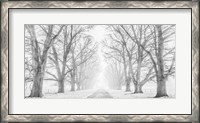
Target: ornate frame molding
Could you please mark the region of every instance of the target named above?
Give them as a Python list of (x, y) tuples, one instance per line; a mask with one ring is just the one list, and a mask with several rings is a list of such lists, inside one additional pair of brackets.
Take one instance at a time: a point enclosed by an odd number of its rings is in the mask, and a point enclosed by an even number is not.
[[(184, 1), (159, 2), (125, 1), (121, 2), (109, 1), (86, 1), (82, 2), (68, 1), (58, 1), (60, 2), (50, 1), (39, 2), (33, 1), (28, 2), (26, 1), (5, 1), (1, 3), (1, 60), (1, 75), (2, 79), (1, 88), (1, 115), (2, 121), (44, 121), (61, 121), (59, 122), (66, 121), (169, 121), (180, 121), (199, 122), (199, 63), (199, 5), (198, 1), (192, 1), (188, 2)], [(9, 72), (8, 63), (8, 20), (9, 8), (191, 8), (192, 10), (192, 115), (12, 115), (8, 114), (8, 70)]]

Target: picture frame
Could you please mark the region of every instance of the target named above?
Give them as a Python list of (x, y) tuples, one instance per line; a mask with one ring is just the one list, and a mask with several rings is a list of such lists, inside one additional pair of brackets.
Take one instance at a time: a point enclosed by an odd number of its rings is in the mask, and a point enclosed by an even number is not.
[[(81, 2), (71, 1), (44, 1), (40, 2), (32, 1), (2, 1), (1, 4), (1, 76), (2, 80), (1, 87), (1, 120), (7, 122), (26, 122), (44, 121), (53, 122), (57, 121), (61, 122), (68, 121), (68, 122), (75, 121), (83, 121), (88, 122), (94, 121), (127, 122), (147, 122), (151, 121), (168, 122), (199, 122), (199, 60), (199, 1), (164, 1), (156, 2), (150, 1), (146, 2), (142, 1), (125, 1), (121, 2), (111, 1), (85, 1)], [(136, 9), (147, 9), (145, 8), (154, 9), (158, 8), (163, 9), (163, 8), (172, 9), (191, 9), (191, 24), (192, 28), (191, 30), (192, 36), (191, 40), (192, 48), (191, 60), (192, 64), (191, 68), (192, 72), (191, 82), (192, 87), (191, 100), (191, 114), (78, 114), (80, 113), (74, 114), (39, 114), (9, 114), (9, 101), (11, 97), (9, 97), (9, 79), (9, 70), (11, 69), (9, 66), (9, 57), (14, 57), (9, 55), (9, 34), (10, 30), (9, 21), (9, 11), (12, 9), (24, 9), (28, 9), (32, 8), (37, 9), (45, 9), (50, 9), (85, 8), (112, 8), (119, 9), (123, 8)]]

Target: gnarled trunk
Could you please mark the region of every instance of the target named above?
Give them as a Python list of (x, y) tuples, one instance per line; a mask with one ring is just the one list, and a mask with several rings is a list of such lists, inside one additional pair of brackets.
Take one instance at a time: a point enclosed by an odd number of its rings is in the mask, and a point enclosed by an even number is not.
[(167, 94), (166, 87), (166, 79), (162, 78), (160, 78), (157, 82), (157, 93), (155, 97), (159, 97), (168, 96)]
[(138, 84), (139, 85), (135, 85), (135, 89), (134, 93), (143, 93), (142, 89), (142, 85)]
[(43, 79), (43, 75), (41, 71), (41, 67), (39, 66), (38, 66), (35, 72), (36, 72), (33, 78), (33, 86), (31, 92), (30, 97), (42, 97), (43, 96), (42, 91)]
[(40, 92), (41, 86), (40, 88), (39, 82), (40, 84), (39, 79), (35, 80), (34, 81), (33, 86), (31, 92), (30, 97), (41, 97), (42, 96)]

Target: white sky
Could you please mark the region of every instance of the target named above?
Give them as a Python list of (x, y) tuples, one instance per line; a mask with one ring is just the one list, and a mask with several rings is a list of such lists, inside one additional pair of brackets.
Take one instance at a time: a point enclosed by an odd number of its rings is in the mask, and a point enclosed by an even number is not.
[(106, 31), (105, 26), (101, 25), (98, 25), (96, 26), (92, 29), (90, 33), (93, 37), (95, 42), (98, 42), (99, 48), (97, 53), (99, 54), (99, 58), (101, 61), (101, 67), (104, 68), (106, 64), (104, 60), (103, 54), (101, 48), (102, 50), (102, 41), (105, 40), (105, 36), (107, 35)]

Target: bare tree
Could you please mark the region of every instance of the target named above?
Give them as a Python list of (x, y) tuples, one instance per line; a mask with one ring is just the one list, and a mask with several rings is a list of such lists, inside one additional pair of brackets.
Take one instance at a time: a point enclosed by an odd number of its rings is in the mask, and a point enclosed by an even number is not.
[[(58, 93), (64, 93), (64, 82), (66, 75), (72, 71), (67, 64), (67, 63), (69, 60), (69, 56), (71, 49), (71, 48), (73, 44), (76, 40), (79, 34), (82, 33), (83, 30), (81, 29), (75, 32), (74, 30), (75, 30), (73, 25), (65, 25), (65, 27), (62, 36), (56, 41), (52, 47), (52, 55), (49, 55), (49, 59), (53, 62), (56, 69), (57, 75), (58, 76), (56, 76), (50, 72), (46, 71), (46, 73), (50, 75), (54, 79), (57, 81), (58, 81)], [(57, 50), (57, 49), (59, 49), (59, 55)]]
[[(121, 40), (120, 40), (122, 44), (122, 48), (123, 52), (126, 52), (127, 56), (128, 64), (127, 62), (128, 70), (128, 77), (126, 81), (126, 91), (131, 91), (130, 88), (130, 83), (132, 79), (133, 76), (134, 78), (133, 73), (133, 67), (132, 67), (134, 63), (132, 62), (134, 62), (133, 59), (133, 55), (135, 54), (134, 50), (136, 45), (134, 44), (136, 43), (131, 42), (124, 32), (121, 30), (120, 26), (116, 26), (115, 28), (114, 26), (114, 32), (120, 36)], [(122, 58), (125, 59), (125, 56)], [(136, 82), (134, 81), (133, 81), (134, 83)]]
[(24, 64), (25, 70), (25, 90), (31, 90), (31, 88), (33, 80), (33, 71), (32, 58), (31, 43), (30, 38), (26, 37), (25, 38), (25, 60), (24, 62), (25, 66)]
[(32, 50), (32, 55), (33, 73), (33, 84), (31, 92), (30, 97), (42, 97), (42, 90), (44, 73), (46, 65), (47, 58), (48, 52), (49, 49), (54, 41), (60, 33), (62, 31), (63, 27), (64, 26), (59, 27), (59, 30), (54, 35), (54, 27), (53, 25), (49, 25), (45, 28), (44, 28), (40, 25), (38, 25), (38, 29), (40, 27), (43, 31), (44, 35), (42, 36), (45, 36), (45, 40), (43, 41), (38, 41), (39, 36), (40, 36), (36, 30), (35, 25), (25, 25), (26, 29), (29, 33), (30, 38), (31, 42)]
[[(83, 65), (82, 63), (78, 69), (79, 72), (81, 72), (81, 79), (79, 75), (79, 77), (80, 83), (81, 81), (80, 85), (80, 89), (85, 90), (85, 89), (89, 89), (93, 87), (94, 87), (95, 83), (95, 80), (94, 80), (98, 74), (99, 68), (99, 62), (98, 57), (97, 55), (99, 54), (94, 53), (91, 58), (87, 60), (88, 61), (83, 63)], [(94, 50), (95, 52), (97, 51), (95, 50)], [(97, 47), (96, 49), (98, 49)]]
[[(91, 58), (94, 53), (94, 47), (90, 48), (93, 44), (91, 40), (91, 37), (84, 33), (87, 31), (91, 29), (92, 28), (91, 26), (79, 25), (65, 25), (65, 28), (62, 35), (59, 38), (54, 44), (52, 47), (52, 52), (49, 58), (54, 64), (56, 68), (57, 74), (57, 76), (51, 72), (47, 72), (52, 78), (53, 79), (59, 83), (58, 85), (59, 87), (58, 92), (63, 94), (64, 90), (64, 80), (68, 81), (71, 85), (71, 91), (75, 91), (75, 84), (77, 84), (79, 89), (79, 87), (81, 82), (78, 73), (78, 67), (82, 65), (83, 63), (87, 62), (87, 60)], [(69, 77), (71, 79), (65, 79)], [(59, 51), (56, 49), (60, 49)]]
[[(140, 45), (136, 44), (138, 43), (132, 42), (137, 45), (137, 49), (136, 47), (132, 47), (135, 49), (135, 55), (134, 53), (132, 57), (136, 60), (132, 63), (132, 66), (136, 65), (135, 72), (132, 68), (131, 70), (132, 74), (132, 79), (135, 89), (134, 93), (143, 93), (142, 90), (143, 85), (154, 77), (156, 76), (152, 75), (153, 73), (153, 69), (152, 65), (149, 61), (147, 55), (143, 50)], [(133, 33), (132, 33), (139, 43), (143, 45), (143, 47), (147, 47), (148, 40), (146, 40), (151, 38), (151, 35), (147, 37), (146, 35), (148, 35), (147, 28), (149, 26), (145, 25), (126, 25), (126, 29), (128, 30), (132, 30)], [(147, 71), (145, 75), (143, 71), (140, 71), (143, 69), (144, 71), (144, 67), (148, 68), (145, 70)], [(125, 27), (121, 25), (122, 29), (125, 29)], [(128, 67), (131, 67), (131, 63), (130, 66)], [(122, 30), (121, 30), (121, 31), (125, 32)], [(142, 77), (143, 76), (145, 77)]]
[[(132, 40), (134, 42), (139, 46), (143, 49), (142, 50), (146, 52), (150, 58), (153, 65), (154, 71), (156, 75), (157, 87), (157, 93), (156, 97), (158, 97), (167, 96), (166, 85), (166, 81), (169, 75), (171, 75), (175, 72), (174, 69), (175, 56), (174, 49), (175, 49), (174, 46), (173, 46), (167, 50), (165, 49), (164, 44), (165, 43), (170, 41), (174, 41), (174, 33), (175, 35), (174, 25), (152, 25), (146, 27), (148, 28), (150, 33), (148, 33), (150, 34), (145, 36), (145, 41), (146, 39), (150, 43), (147, 49), (147, 47), (146, 47), (139, 41), (137, 36), (135, 32), (136, 32), (136, 28), (130, 27), (132, 28), (127, 28), (123, 26), (121, 26), (124, 31)], [(166, 59), (168, 55), (170, 55), (171, 53), (171, 59), (168, 61), (171, 61), (171, 65), (165, 65), (164, 59)], [(151, 38), (147, 39), (148, 36), (152, 36), (154, 38)], [(152, 49), (154, 50), (149, 49), (148, 48), (154, 48)], [(166, 52), (166, 54), (163, 53)]]
[(87, 62), (90, 62), (89, 59), (90, 61), (96, 52), (97, 46), (96, 44), (98, 43), (93, 43), (91, 38), (90, 36), (87, 36), (84, 38), (84, 42), (83, 43), (79, 43), (79, 46), (77, 48), (79, 51), (78, 55), (76, 57), (78, 63), (77, 74), (77, 82), (76, 80), (77, 86), (77, 90), (80, 90), (82, 85), (84, 84), (82, 82), (88, 77), (86, 77), (82, 74), (85, 74), (83, 70), (84, 68), (84, 64), (85, 66)]
[[(87, 26), (73, 25), (65, 25), (65, 27), (63, 33), (59, 38), (53, 45), (52, 48), (52, 52), (50, 56), (49, 54), (49, 59), (53, 62), (57, 72), (57, 76), (51, 72), (46, 71), (46, 73), (50, 75), (51, 76), (53, 80), (58, 81), (58, 93), (63, 93), (64, 91), (64, 81), (69, 74), (71, 76), (71, 80), (67, 81), (71, 83), (71, 90), (74, 91), (76, 79), (76, 71), (77, 67), (76, 60), (78, 56), (75, 56), (75, 53), (77, 53), (76, 48), (77, 45), (82, 38), (84, 38), (85, 34), (84, 33), (87, 29), (92, 28), (89, 26), (85, 27)], [(60, 49), (59, 51), (56, 49)]]
[[(124, 71), (124, 75), (126, 87), (126, 91), (131, 91), (130, 89), (131, 75), (130, 73), (132, 68), (131, 64), (132, 60), (132, 54), (131, 50), (133, 50), (132, 43), (129, 48), (128, 44), (127, 37), (125, 37), (119, 30), (119, 26), (117, 25), (111, 25), (109, 28), (109, 29), (111, 32), (111, 34), (109, 34), (108, 41), (107, 39), (104, 43), (104, 47), (110, 50), (106, 51), (105, 52), (106, 58), (110, 58), (114, 59), (123, 64)], [(130, 65), (131, 67), (131, 68), (129, 67)]]
[[(175, 72), (174, 69), (175, 69), (174, 65), (175, 59), (175, 54), (173, 50), (172, 53), (173, 54), (170, 67), (167, 69), (165, 67), (164, 54), (165, 46), (164, 47), (165, 39), (166, 39), (172, 35), (174, 34), (174, 30), (171, 30), (172, 26), (166, 28), (168, 29), (163, 30), (164, 26), (163, 28), (161, 25), (157, 25), (155, 26), (157, 31), (158, 37), (157, 50), (156, 54), (157, 60), (157, 68), (156, 73), (157, 71), (157, 93), (156, 97), (158, 97), (167, 96), (166, 85), (166, 81), (169, 75), (173, 74)], [(174, 50), (174, 48), (171, 49)], [(171, 53), (171, 50), (170, 51)], [(156, 69), (156, 66), (155, 68)]]

